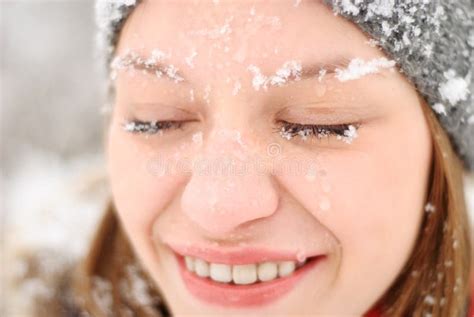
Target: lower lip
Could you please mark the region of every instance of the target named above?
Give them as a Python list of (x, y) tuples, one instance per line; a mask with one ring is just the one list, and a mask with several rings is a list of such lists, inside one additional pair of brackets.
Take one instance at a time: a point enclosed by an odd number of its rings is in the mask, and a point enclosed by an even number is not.
[(280, 278), (267, 282), (260, 282), (249, 285), (243, 285), (227, 284), (216, 282), (208, 278), (202, 278), (187, 270), (182, 256), (175, 254), (181, 275), (186, 286), (191, 293), (199, 299), (212, 304), (228, 307), (242, 307), (261, 306), (278, 300), (294, 288), (298, 281), (326, 257), (322, 256), (316, 257), (311, 259), (289, 276)]

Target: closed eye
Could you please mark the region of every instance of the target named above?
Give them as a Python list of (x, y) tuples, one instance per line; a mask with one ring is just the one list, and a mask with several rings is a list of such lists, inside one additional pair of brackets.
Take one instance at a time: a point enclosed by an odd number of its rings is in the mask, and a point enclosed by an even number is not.
[(336, 136), (337, 139), (345, 141), (347, 143), (351, 143), (353, 139), (357, 137), (357, 131), (361, 125), (357, 123), (353, 123), (329, 125), (323, 125), (303, 124), (293, 123), (282, 120), (277, 123), (279, 127), (274, 131), (280, 134), (280, 136), (288, 140), (298, 136), (305, 140), (309, 137), (314, 137), (318, 139), (327, 138), (331, 136)]
[[(289, 140), (298, 136), (305, 140), (309, 137), (320, 139), (327, 138), (331, 136), (336, 136), (337, 139), (350, 143), (358, 136), (357, 132), (361, 125), (357, 123), (353, 123), (329, 125), (323, 125), (303, 124), (293, 123), (282, 120), (278, 122), (278, 128), (276, 128), (274, 132), (279, 133), (282, 138)], [(124, 130), (131, 133), (148, 134), (154, 134), (161, 133), (166, 130), (176, 129), (180, 129), (185, 122), (183, 121), (150, 121), (132, 120), (124, 123), (122, 126)]]
[(126, 122), (122, 124), (123, 129), (127, 132), (133, 133), (148, 134), (155, 134), (166, 130), (173, 129), (179, 129), (183, 125), (184, 121), (150, 121), (132, 120)]

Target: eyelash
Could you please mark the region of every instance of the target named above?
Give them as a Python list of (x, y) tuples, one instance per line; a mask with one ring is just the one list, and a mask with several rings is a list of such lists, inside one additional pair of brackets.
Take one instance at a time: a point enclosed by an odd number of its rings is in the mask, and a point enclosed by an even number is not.
[(130, 120), (132, 121), (125, 122), (122, 126), (124, 130), (131, 133), (150, 134), (154, 134), (163, 132), (165, 130), (173, 129), (177, 129), (182, 128), (183, 122), (179, 121), (152, 121)]
[[(361, 125), (357, 123), (353, 123), (330, 125), (322, 125), (300, 124), (283, 121), (276, 123), (280, 126), (273, 131), (277, 133), (283, 138), (289, 140), (299, 135), (304, 140), (308, 137), (314, 137), (318, 139), (326, 138), (332, 135), (339, 139), (345, 140), (349, 144), (352, 140), (352, 138), (357, 137), (357, 132)], [(123, 124), (123, 129), (129, 133), (152, 134), (161, 133), (166, 130), (173, 129), (177, 129), (181, 128), (184, 122), (180, 121), (151, 121), (131, 120)]]
[(337, 139), (341, 139), (349, 143), (351, 142), (353, 138), (357, 137), (357, 132), (361, 125), (357, 123), (353, 123), (329, 125), (321, 125), (301, 124), (293, 123), (285, 121), (279, 121), (277, 125), (281, 126), (274, 131), (280, 134), (280, 136), (288, 140), (292, 139), (293, 137), (300, 136), (304, 140), (308, 137), (314, 137), (319, 139), (326, 138), (332, 136), (336, 136)]

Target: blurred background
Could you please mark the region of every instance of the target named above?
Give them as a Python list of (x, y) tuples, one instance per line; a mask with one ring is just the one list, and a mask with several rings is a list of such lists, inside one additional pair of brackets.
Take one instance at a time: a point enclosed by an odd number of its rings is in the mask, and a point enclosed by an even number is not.
[(0, 48), (1, 138), (2, 204), (0, 212), (1, 252), (0, 316), (28, 316), (28, 308), (33, 298), (53, 296), (46, 282), (35, 278), (27, 278), (20, 285), (15, 283), (32, 272), (26, 260), (33, 256), (42, 258), (41, 263), (35, 268), (39, 274), (53, 274), (68, 262), (72, 262), (83, 253), (95, 224), (102, 212), (107, 197), (102, 150), (103, 120), (104, 88), (99, 62), (94, 52), (94, 2), (86, 0), (40, 1), (0, 0)]
[[(28, 277), (30, 269), (24, 259), (34, 255), (42, 259), (36, 269), (47, 274), (53, 274), (64, 264), (71, 263), (83, 254), (92, 231), (107, 201), (108, 193), (105, 177), (102, 148), (104, 95), (104, 84), (100, 61), (94, 51), (93, 0), (0, 0), (0, 76), (1, 180), (0, 239), (1, 271), (0, 316), (25, 316), (32, 299), (36, 297), (45, 297), (53, 295), (45, 281)], [(474, 212), (474, 182), (472, 176), (465, 176), (469, 186), (466, 190), (472, 220)]]

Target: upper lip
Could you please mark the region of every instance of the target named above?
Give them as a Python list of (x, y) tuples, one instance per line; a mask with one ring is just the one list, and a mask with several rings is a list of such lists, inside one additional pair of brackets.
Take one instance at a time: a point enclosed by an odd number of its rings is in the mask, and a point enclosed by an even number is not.
[[(189, 256), (199, 258), (211, 263), (221, 263), (231, 265), (258, 263), (268, 261), (299, 261), (299, 253), (296, 251), (282, 251), (253, 247), (219, 248), (219, 249), (212, 247), (192, 245), (188, 246), (171, 244), (167, 245), (176, 253), (182, 256)], [(304, 257), (308, 258), (323, 255), (320, 253), (306, 253)]]

